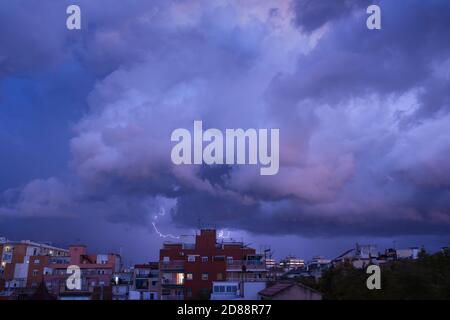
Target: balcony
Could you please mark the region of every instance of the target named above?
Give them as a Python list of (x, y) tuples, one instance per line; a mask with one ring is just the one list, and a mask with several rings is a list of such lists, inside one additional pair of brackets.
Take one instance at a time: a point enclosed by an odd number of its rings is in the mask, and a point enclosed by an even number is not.
[(227, 274), (227, 281), (242, 282), (240, 281), (249, 282), (266, 282), (270, 279), (265, 275), (264, 275), (260, 277), (250, 276), (250, 275), (246, 273), (234, 274), (231, 273)]
[(135, 278), (144, 279), (158, 278), (159, 276), (160, 275), (156, 272), (138, 272), (140, 273), (136, 273)]
[(161, 295), (161, 300), (184, 300), (184, 295)]
[(178, 260), (180, 261), (172, 261), (164, 262), (166, 261), (160, 262), (160, 270), (167, 271), (180, 271), (184, 270), (184, 261), (182, 260)]
[(184, 284), (184, 280), (183, 278), (175, 279), (166, 279), (162, 278), (161, 281), (161, 285), (165, 287), (182, 287)]
[(229, 271), (239, 272), (243, 270), (243, 266), (244, 268), (245, 266), (246, 272), (267, 271), (265, 264), (263, 262), (253, 261), (240, 260), (236, 260), (231, 262), (231, 261), (227, 262), (227, 265), (226, 270)]

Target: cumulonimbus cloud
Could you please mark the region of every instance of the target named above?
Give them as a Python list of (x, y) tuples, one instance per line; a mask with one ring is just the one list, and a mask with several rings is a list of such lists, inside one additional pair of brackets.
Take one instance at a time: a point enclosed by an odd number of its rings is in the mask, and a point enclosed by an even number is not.
[[(133, 223), (146, 214), (145, 203), (150, 198), (162, 197), (177, 200), (171, 215), (175, 224), (184, 227), (196, 227), (199, 219), (212, 225), (266, 233), (329, 234), (356, 234), (441, 233), (450, 229), (448, 160), (450, 139), (447, 127), (450, 122), (449, 108), (448, 73), (449, 42), (450, 12), (447, 2), (437, 1), (427, 4), (416, 1), (411, 5), (382, 1), (383, 30), (371, 31), (365, 27), (365, 7), (350, 0), (338, 7), (334, 1), (268, 1), (261, 7), (255, 3), (169, 2), (159, 6), (146, 6), (137, 14), (138, 1), (129, 10), (134, 14), (120, 13), (121, 22), (114, 24), (105, 14), (84, 40), (90, 46), (79, 49), (82, 63), (95, 65), (102, 76), (87, 98), (90, 109), (74, 127), (74, 136), (71, 140), (71, 169), (75, 177), (76, 197), (63, 195), (65, 188), (58, 188), (63, 202), (52, 196), (48, 203), (63, 208), (83, 204), (78, 211), (88, 211), (91, 205), (94, 212), (114, 221)], [(280, 128), (280, 173), (272, 177), (261, 177), (256, 168), (238, 166), (228, 167), (174, 166), (170, 160), (170, 133), (177, 128), (191, 128), (194, 120), (202, 120), (205, 126), (219, 128)], [(22, 204), (9, 204), (9, 215), (15, 209), (19, 215), (25, 205), (33, 186), (52, 187), (56, 180), (45, 183), (32, 182), (22, 190)], [(98, 57), (108, 47), (104, 66)], [(432, 13), (437, 19), (427, 19)]]

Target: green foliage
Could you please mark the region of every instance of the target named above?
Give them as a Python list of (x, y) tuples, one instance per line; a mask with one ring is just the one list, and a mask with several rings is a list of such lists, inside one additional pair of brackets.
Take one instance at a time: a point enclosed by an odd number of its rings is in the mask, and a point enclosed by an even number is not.
[(380, 266), (381, 270), (381, 290), (368, 290), (366, 284), (367, 279), (370, 275), (366, 273), (366, 269), (356, 269), (349, 263), (342, 264), (324, 272), (320, 280), (316, 282), (306, 279), (301, 280), (304, 284), (317, 290), (323, 293), (325, 299), (342, 300), (353, 299), (362, 299), (366, 300), (379, 299), (390, 300), (395, 299), (408, 300), (445, 299), (450, 299), (450, 251), (446, 250), (432, 255), (427, 254), (424, 250), (421, 252), (417, 260), (405, 260), (389, 262)]

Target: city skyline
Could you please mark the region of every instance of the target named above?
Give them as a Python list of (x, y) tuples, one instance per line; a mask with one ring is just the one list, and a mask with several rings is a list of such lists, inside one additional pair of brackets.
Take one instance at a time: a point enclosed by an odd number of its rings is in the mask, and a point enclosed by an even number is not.
[[(338, 287), (326, 285), (332, 276), (341, 273), (352, 275), (347, 281), (358, 285), (347, 293), (352, 297), (362, 295), (371, 298), (376, 297), (366, 291), (360, 292), (366, 282), (369, 290), (381, 289), (380, 269), (384, 273), (404, 271), (403, 277), (385, 282), (388, 288), (385, 297), (389, 297), (394, 287), (408, 285), (409, 281), (405, 281), (405, 274), (411, 274), (411, 268), (438, 267), (437, 274), (449, 270), (442, 265), (448, 262), (450, 248), (444, 247), (437, 252), (426, 252), (419, 248), (380, 248), (374, 244), (358, 244), (331, 259), (319, 256), (307, 261), (291, 255), (277, 261), (268, 247), (258, 249), (243, 239), (223, 239), (223, 232), (208, 227), (196, 231), (195, 236), (185, 236), (163, 243), (159, 249), (157, 259), (130, 265), (123, 260), (122, 253), (95, 251), (82, 244), (73, 244), (65, 248), (26, 240), (16, 241), (0, 238), (0, 300), (161, 300), (263, 300), (267, 299), (308, 300), (320, 300), (346, 295)], [(437, 277), (437, 285), (445, 291), (428, 291), (428, 293), (440, 296), (445, 293), (446, 285)], [(405, 290), (402, 294), (427, 296), (423, 290), (409, 292)], [(378, 272), (365, 281), (360, 275)]]

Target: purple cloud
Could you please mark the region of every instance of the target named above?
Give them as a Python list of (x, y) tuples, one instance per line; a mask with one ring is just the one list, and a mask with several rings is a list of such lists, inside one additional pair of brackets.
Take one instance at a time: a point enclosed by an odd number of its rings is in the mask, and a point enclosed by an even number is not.
[[(35, 44), (27, 37), (22, 45), (8, 39), (0, 52), (2, 70), (27, 72), (36, 65), (47, 66), (71, 55), (96, 75), (97, 81), (85, 98), (89, 108), (72, 127), (70, 171), (69, 176), (32, 181), (22, 189), (5, 192), (0, 214), (9, 216), (75, 213), (80, 216), (95, 215), (110, 221), (151, 227), (151, 216), (162, 205), (170, 214), (173, 221), (164, 223), (187, 229), (197, 227), (199, 219), (207, 224), (259, 233), (308, 235), (441, 234), (450, 231), (449, 156), (450, 138), (447, 128), (450, 122), (449, 107), (449, 4), (444, 1), (423, 2), (415, 0), (414, 5), (380, 1), (384, 20), (382, 31), (368, 31), (365, 25), (364, 2), (345, 1), (342, 6), (333, 1), (269, 1), (262, 6), (252, 2), (219, 4), (211, 2), (131, 2), (127, 10), (115, 3), (105, 9), (97, 4), (80, 1), (89, 18), (89, 29), (74, 37), (61, 28), (50, 28), (49, 39), (32, 60), (17, 53)], [(256, 167), (230, 167), (174, 166), (170, 160), (170, 133), (177, 128), (192, 128), (193, 120), (202, 120), (205, 126), (219, 128), (280, 128), (280, 173), (272, 177), (261, 177)], [(28, 33), (17, 24), (17, 33)], [(56, 9), (43, 6), (55, 15)]]

